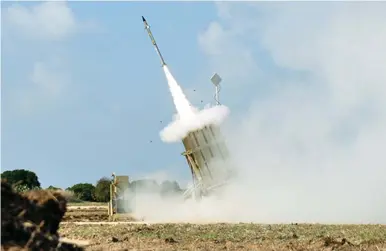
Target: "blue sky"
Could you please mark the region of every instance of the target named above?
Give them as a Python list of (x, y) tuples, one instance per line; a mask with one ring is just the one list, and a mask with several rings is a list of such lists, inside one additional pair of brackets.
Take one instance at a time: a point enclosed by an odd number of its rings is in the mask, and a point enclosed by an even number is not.
[[(201, 88), (195, 83), (205, 79), (206, 91), (212, 92), (209, 80), (212, 73), (205, 65), (205, 58), (197, 43), (197, 34), (206, 29), (207, 24), (216, 17), (214, 3), (146, 3), (132, 2), (102, 3), (72, 2), (57, 8), (69, 8), (76, 27), (84, 25), (81, 30), (58, 38), (47, 36), (38, 38), (17, 26), (9, 16), (9, 9), (16, 7), (27, 13), (43, 3), (2, 3), (2, 73), (2, 170), (21, 168), (31, 169), (37, 173), (43, 186), (55, 185), (65, 187), (78, 182), (94, 182), (102, 176), (108, 176), (113, 172), (137, 177), (155, 172), (175, 173), (173, 178), (188, 179), (189, 174), (184, 158), (179, 154), (184, 150), (180, 144), (164, 144), (157, 133), (171, 120), (174, 109), (162, 68), (141, 21), (142, 14), (146, 17), (165, 58), (176, 78), (186, 88)], [(40, 97), (41, 93), (34, 95), (24, 92), (34, 88), (31, 78), (36, 62), (40, 62), (49, 81), (61, 81), (64, 87), (53, 97)], [(31, 100), (30, 110), (25, 111), (16, 105), (13, 97), (21, 92)], [(209, 95), (204, 96), (206, 102), (211, 102)], [(27, 17), (38, 19), (37, 14)]]
[[(165, 59), (174, 75), (194, 105), (201, 106), (212, 101), (213, 89), (209, 79), (216, 70), (223, 78), (220, 100), (232, 110), (225, 130), (236, 162), (250, 176), (259, 177), (261, 184), (269, 180), (273, 172), (282, 172), (279, 186), (286, 185), (289, 191), (296, 179), (300, 185), (305, 180), (314, 182), (333, 170), (336, 178), (346, 178), (345, 171), (353, 173), (353, 179), (366, 177), (373, 186), (384, 183), (384, 167), (377, 163), (384, 163), (380, 149), (385, 148), (386, 114), (384, 110), (386, 97), (384, 64), (386, 57), (384, 46), (386, 40), (385, 3), (350, 3), (336, 2), (300, 3), (172, 2), (162, 3), (140, 2), (27, 2), (2, 2), (2, 97), (1, 171), (19, 168), (31, 169), (37, 173), (43, 186), (53, 185), (65, 188), (79, 182), (95, 183), (98, 179), (113, 172), (137, 178), (148, 176), (159, 178), (177, 179), (183, 183), (190, 179), (187, 163), (180, 154), (183, 150), (182, 144), (167, 144), (160, 141), (159, 133), (172, 119), (174, 108), (160, 63), (142, 23), (141, 15), (146, 17)], [(346, 182), (347, 187), (355, 191), (357, 182)], [(376, 163), (363, 171), (360, 163)]]

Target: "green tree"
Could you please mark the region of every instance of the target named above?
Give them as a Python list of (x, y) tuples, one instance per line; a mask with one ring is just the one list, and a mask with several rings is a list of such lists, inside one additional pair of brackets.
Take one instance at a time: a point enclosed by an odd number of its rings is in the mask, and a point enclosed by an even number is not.
[(95, 197), (96, 201), (101, 202), (105, 202), (109, 201), (110, 197), (110, 187), (111, 181), (109, 178), (105, 177), (104, 177), (97, 181), (97, 183), (95, 189)]
[(73, 191), (76, 196), (81, 200), (86, 201), (94, 201), (95, 199), (95, 186), (89, 183), (81, 183), (73, 185), (73, 186), (66, 189), (67, 190)]
[(32, 190), (30, 189), (25, 185), (14, 185), (14, 190), (19, 193), (23, 193)]
[(40, 183), (37, 176), (34, 172), (28, 170), (22, 169), (17, 169), (13, 170), (5, 171), (1, 174), (1, 178), (7, 180), (7, 182), (15, 186), (19, 186), (24, 188), (25, 189), (40, 189)]
[(51, 185), (46, 189), (49, 190), (60, 190), (62, 189)]

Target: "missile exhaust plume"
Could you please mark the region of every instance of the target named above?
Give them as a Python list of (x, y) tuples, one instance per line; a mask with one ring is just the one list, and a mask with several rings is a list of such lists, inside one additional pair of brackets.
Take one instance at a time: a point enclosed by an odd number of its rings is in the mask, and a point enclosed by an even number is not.
[(229, 113), (229, 109), (226, 106), (220, 105), (204, 109), (200, 111), (191, 105), (183, 92), (182, 88), (179, 85), (171, 73), (166, 65), (163, 66), (168, 83), (169, 87), (173, 100), (175, 106), (177, 111), (177, 115), (174, 120), (166, 127), (160, 132), (161, 139), (165, 142), (177, 142), (183, 139), (189, 132), (197, 130), (211, 124), (218, 125), (226, 118)]
[(191, 104), (185, 95), (182, 89), (174, 78), (166, 64), (158, 46), (152, 33), (149, 25), (146, 19), (142, 15), (142, 21), (150, 39), (161, 61), (161, 64), (164, 71), (177, 113), (174, 121), (161, 131), (160, 135), (162, 140), (166, 142), (176, 142), (186, 136), (190, 132), (202, 128), (207, 125), (212, 124), (219, 125), (225, 118), (229, 112), (228, 108), (222, 105), (200, 111), (191, 105)]
[(195, 111), (193, 107), (188, 100), (183, 92), (182, 88), (180, 87), (175, 79), (166, 65), (164, 65), (163, 68), (168, 84), (170, 92), (172, 96), (175, 107), (176, 108), (179, 119), (186, 120), (187, 120), (191, 119), (194, 115)]

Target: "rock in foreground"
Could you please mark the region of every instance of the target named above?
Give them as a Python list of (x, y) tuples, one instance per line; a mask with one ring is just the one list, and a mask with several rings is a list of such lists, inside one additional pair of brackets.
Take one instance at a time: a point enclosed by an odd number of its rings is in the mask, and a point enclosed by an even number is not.
[(36, 190), (28, 192), (24, 194), (20, 194), (14, 191), (11, 185), (1, 180), (1, 244), (2, 250), (45, 250), (80, 251), (85, 249), (69, 243), (60, 242), (58, 231), (59, 225), (66, 211), (67, 202), (64, 196), (58, 191), (52, 192), (44, 190)]

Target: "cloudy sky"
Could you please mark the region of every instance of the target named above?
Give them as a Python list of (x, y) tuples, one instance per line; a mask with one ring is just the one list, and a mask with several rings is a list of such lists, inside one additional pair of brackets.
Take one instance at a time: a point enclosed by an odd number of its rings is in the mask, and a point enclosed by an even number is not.
[(261, 186), (265, 188), (274, 177), (278, 185), (270, 192), (271, 196), (284, 196), (280, 189), (304, 194), (312, 186), (325, 197), (338, 187), (354, 201), (360, 192), (355, 190), (362, 184), (366, 189), (362, 194), (368, 201), (385, 209), (385, 204), (377, 204), (386, 194), (386, 48), (386, 3), (332, 3), (328, 2), (312, 3), (224, 3), (199, 2), (181, 3), (119, 2), (113, 3), (59, 2), (22, 3), (8, 2), (2, 4), (2, 151), (1, 170), (24, 168), (36, 171), (43, 186), (52, 185), (66, 187), (79, 182), (94, 182), (102, 176), (109, 176), (112, 172), (138, 177), (149, 176), (161, 179), (166, 177), (184, 182), (189, 179), (189, 172), (184, 159), (180, 154), (183, 150), (181, 144), (165, 144), (160, 140), (159, 131), (171, 121), (174, 110), (164, 74), (141, 21), (142, 14), (147, 18), (159, 46), (173, 74), (185, 90), (192, 103), (200, 107), (212, 101), (213, 88), (209, 79), (215, 71), (223, 77), (221, 99), (232, 111), (224, 130), (237, 165), (248, 176), (258, 177)]

